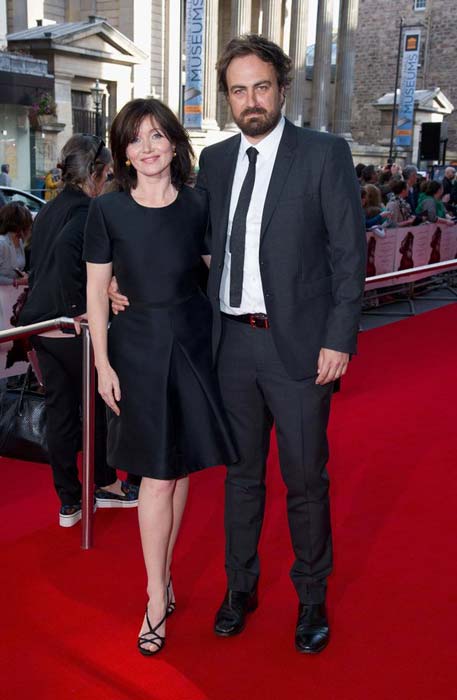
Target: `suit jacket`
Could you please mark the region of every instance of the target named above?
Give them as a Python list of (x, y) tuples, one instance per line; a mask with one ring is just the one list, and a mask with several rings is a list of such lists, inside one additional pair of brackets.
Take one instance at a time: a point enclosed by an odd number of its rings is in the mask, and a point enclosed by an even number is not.
[[(267, 194), (262, 218), (259, 263), (265, 302), (273, 336), (278, 352), (290, 376), (299, 379), (316, 375), (318, 356), (321, 346), (353, 354), (356, 350), (356, 342), (366, 266), (366, 236), (358, 183), (356, 179), (350, 150), (345, 140), (335, 136), (296, 127), (286, 120)], [(216, 360), (221, 332), (219, 293), (224, 259), (231, 190), (240, 143), (240, 134), (202, 150), (197, 186), (205, 190), (209, 198), (210, 218), (209, 245), (212, 257), (208, 283), (208, 294), (213, 307), (213, 356)]]
[(65, 188), (58, 196), (43, 207), (35, 219), (32, 230), (31, 247), (31, 268), (29, 278), (30, 291), (25, 305), (20, 315), (20, 324), (28, 324), (62, 316), (75, 317), (86, 312), (86, 267), (82, 257), (85, 224), (91, 199), (82, 191)]

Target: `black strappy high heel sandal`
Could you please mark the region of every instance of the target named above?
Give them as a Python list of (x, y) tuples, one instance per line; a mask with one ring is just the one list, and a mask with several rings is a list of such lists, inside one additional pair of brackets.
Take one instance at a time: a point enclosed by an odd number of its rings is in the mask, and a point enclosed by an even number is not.
[[(165, 636), (158, 635), (157, 630), (165, 622), (167, 615), (167, 611), (164, 616), (155, 627), (152, 627), (149, 619), (147, 605), (145, 614), (146, 620), (149, 630), (145, 632), (138, 637), (137, 645), (141, 654), (145, 656), (151, 656), (156, 654), (164, 648), (165, 644)], [(153, 650), (147, 649), (142, 645), (147, 645), (152, 644), (157, 647)]]
[[(176, 604), (175, 600), (171, 600), (172, 584), (172, 578), (170, 577), (166, 590), (167, 592), (167, 602), (166, 617), (168, 617), (174, 612), (176, 608)], [(174, 596), (174, 591), (173, 593), (173, 598)]]

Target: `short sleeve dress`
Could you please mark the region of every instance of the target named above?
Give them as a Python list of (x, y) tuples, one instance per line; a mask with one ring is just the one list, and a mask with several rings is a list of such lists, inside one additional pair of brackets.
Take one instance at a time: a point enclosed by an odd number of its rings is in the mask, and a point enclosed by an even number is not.
[(108, 349), (110, 361), (119, 378), (121, 391), (120, 416), (108, 411), (108, 463), (138, 475), (161, 479), (175, 479), (209, 466), (236, 462), (237, 456), (224, 411), (211, 358), (211, 310), (209, 302), (198, 286), (198, 270), (207, 223), (207, 207), (205, 194), (183, 186), (174, 202), (163, 208), (151, 208), (140, 205), (126, 192), (109, 193), (92, 201), (85, 229), (84, 257), (87, 262), (99, 264), (111, 262), (120, 289), (129, 299), (129, 306), (112, 319), (108, 334)]

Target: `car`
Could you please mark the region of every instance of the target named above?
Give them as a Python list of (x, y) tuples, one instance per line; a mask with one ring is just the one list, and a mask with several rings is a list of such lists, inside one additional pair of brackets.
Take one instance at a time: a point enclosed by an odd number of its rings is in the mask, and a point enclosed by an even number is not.
[(5, 186), (0, 186), (0, 190), (3, 194), (7, 202), (7, 203), (17, 201), (22, 202), (31, 212), (34, 217), (46, 203), (45, 200), (33, 194), (17, 188)]

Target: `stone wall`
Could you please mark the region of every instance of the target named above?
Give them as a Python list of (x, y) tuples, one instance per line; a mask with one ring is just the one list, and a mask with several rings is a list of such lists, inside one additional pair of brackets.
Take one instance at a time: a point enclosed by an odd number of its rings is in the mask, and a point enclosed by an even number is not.
[[(381, 127), (381, 112), (372, 105), (381, 95), (394, 90), (400, 19), (402, 15), (406, 25), (421, 23), (425, 25), (421, 27), (421, 57), (417, 80), (416, 89), (440, 87), (457, 109), (457, 86), (455, 62), (455, 55), (457, 40), (457, 19), (455, 3), (448, 0), (428, 0), (426, 11), (414, 11), (414, 0), (398, 0), (394, 3), (376, 0), (360, 0), (356, 50), (355, 85), (352, 118), (353, 136), (360, 143), (370, 144), (379, 142)], [(457, 111), (446, 119), (449, 129), (448, 151), (457, 151)]]

